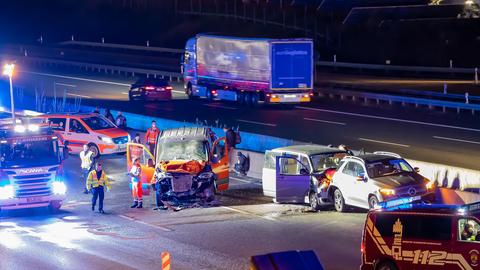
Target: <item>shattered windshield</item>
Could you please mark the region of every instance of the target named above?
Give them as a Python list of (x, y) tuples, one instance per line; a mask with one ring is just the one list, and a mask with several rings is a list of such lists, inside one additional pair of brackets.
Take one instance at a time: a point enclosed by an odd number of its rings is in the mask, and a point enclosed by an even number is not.
[(368, 174), (371, 178), (375, 178), (392, 175), (397, 174), (404, 172), (413, 172), (412, 168), (405, 160), (401, 159), (388, 159), (384, 160), (378, 161), (366, 164)]
[(319, 154), (310, 156), (312, 163), (314, 171), (315, 172), (321, 172), (329, 168), (337, 168), (339, 163), (341, 159), (347, 155), (347, 154), (343, 152), (338, 152), (340, 153), (333, 153)]
[(162, 161), (173, 160), (207, 160), (207, 147), (203, 141), (195, 140), (186, 140), (182, 141), (163, 142), (159, 145), (157, 155), (157, 159)]

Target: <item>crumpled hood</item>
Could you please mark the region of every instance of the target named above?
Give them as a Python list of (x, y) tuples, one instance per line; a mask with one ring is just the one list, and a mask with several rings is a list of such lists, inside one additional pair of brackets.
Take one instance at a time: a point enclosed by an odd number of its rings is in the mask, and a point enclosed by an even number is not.
[(195, 175), (202, 171), (206, 164), (204, 161), (198, 161), (194, 160), (188, 161), (180, 160), (177, 160), (173, 161), (161, 161), (159, 164), (160, 169), (165, 172), (172, 173), (188, 173), (194, 175)]
[(421, 184), (424, 182), (424, 178), (421, 176), (417, 174), (411, 173), (404, 173), (402, 174), (398, 174), (390, 176), (386, 176), (375, 178), (374, 179), (379, 185), (385, 188), (396, 188), (404, 186), (415, 185)]

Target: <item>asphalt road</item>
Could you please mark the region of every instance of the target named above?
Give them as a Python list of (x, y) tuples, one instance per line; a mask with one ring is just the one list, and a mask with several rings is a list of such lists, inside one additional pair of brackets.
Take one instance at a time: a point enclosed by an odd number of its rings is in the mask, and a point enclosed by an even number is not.
[(124, 156), (115, 155), (103, 158), (103, 166), (112, 181), (112, 191), (106, 194), (105, 205), (106, 215), (91, 212), (89, 202), (90, 196), (82, 193), (84, 184), (79, 178), (79, 158), (72, 156), (66, 160), (65, 169), (67, 174), (68, 198), (59, 214), (51, 214), (44, 209), (1, 212), (0, 218), (0, 269), (161, 269), (160, 252), (170, 251), (173, 269), (248, 269), (250, 256), (284, 250), (314, 250), (327, 269), (358, 269), (360, 262), (360, 244), (365, 213), (353, 213), (341, 214), (329, 211), (314, 213), (309, 212), (307, 207), (300, 205), (279, 205), (262, 196), (259, 181), (254, 179), (232, 178), (230, 190), (217, 197), (219, 205), (190, 208), (179, 211), (153, 211), (150, 206), (155, 199), (145, 196), (145, 209), (130, 209), (131, 200), (125, 168)]
[[(221, 123), (240, 128), (240, 130), (300, 141), (334, 145), (345, 144), (353, 149), (364, 149), (368, 151), (382, 150), (396, 152), (408, 158), (424, 161), (480, 170), (480, 159), (478, 155), (480, 148), (480, 126), (479, 115), (471, 115), (469, 111), (458, 114), (453, 111), (442, 112), (438, 110), (384, 103), (378, 104), (374, 103), (366, 104), (360, 101), (342, 100), (322, 98), (310, 104), (288, 108), (281, 106), (269, 106), (257, 108), (245, 108), (229, 102), (198, 100), (187, 100), (180, 83), (174, 82), (174, 100), (169, 102), (141, 102), (131, 103), (127, 101), (128, 86), (136, 79), (103, 74), (79, 74), (72, 72), (49, 70), (21, 71), (15, 78), (15, 85), (25, 89), (16, 94), (17, 103), (26, 102), (29, 94), (35, 96), (35, 88), (39, 94), (44, 90), (47, 95), (52, 95), (55, 88), (57, 97), (81, 97), (83, 104), (97, 105), (141, 114), (191, 122), (198, 120), (206, 121), (211, 124), (217, 120)], [(2, 98), (4, 106), (8, 106), (8, 98)], [(5, 81), (0, 87), (7, 88)]]

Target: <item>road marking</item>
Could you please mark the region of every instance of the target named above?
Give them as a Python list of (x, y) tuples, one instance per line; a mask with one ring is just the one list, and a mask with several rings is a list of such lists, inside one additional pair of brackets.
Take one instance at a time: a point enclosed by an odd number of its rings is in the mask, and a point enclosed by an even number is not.
[(55, 82), (56, 85), (66, 86), (69, 87), (73, 87), (74, 88), (78, 86), (70, 84), (59, 83)]
[(125, 95), (129, 95), (129, 93), (127, 92), (121, 92), (121, 94)]
[(226, 106), (215, 104), (202, 104), (205, 106), (215, 108), (219, 108), (231, 110), (237, 110), (237, 108), (233, 107)]
[(390, 142), (383, 141), (370, 139), (364, 138), (357, 138), (362, 141), (373, 142), (377, 143), (390, 145), (404, 147), (408, 147), (406, 148), (410, 147), (409, 145), (401, 144)]
[(163, 230), (163, 231), (172, 232), (173, 230), (171, 229), (160, 225), (150, 224), (146, 222), (138, 220), (134, 218), (129, 217), (124, 215), (117, 215), (120, 217), (134, 222), (140, 224), (151, 227)]
[(472, 141), (460, 139), (451, 138), (438, 136), (433, 136), (433, 138), (437, 139), (453, 141), (460, 142), (468, 143), (473, 144), (480, 144), (480, 142), (476, 141)]
[(125, 86), (129, 87), (132, 85), (128, 84), (120, 83), (116, 82), (101, 80), (89, 79), (78, 77), (68, 76), (52, 74), (35, 72), (26, 71), (22, 71), (20, 72), (27, 73), (37, 75), (45, 76), (56, 77), (60, 78), (76, 80), (92, 82), (107, 84), (109, 84), (121, 86)]
[(277, 221), (276, 219), (272, 217), (264, 216), (257, 214), (253, 213), (238, 209), (226, 206), (222, 206), (220, 207), (234, 212), (240, 213), (246, 215), (253, 216), (264, 219), (271, 221)]
[(230, 175), (230, 179), (233, 179), (237, 181), (251, 184), (258, 185), (262, 185), (261, 183), (248, 181), (249, 180), (242, 179), (235, 177), (231, 177)]
[(278, 124), (265, 123), (253, 121), (240, 119), (237, 119), (237, 121), (242, 122), (255, 124), (267, 126), (274, 127), (278, 126), (276, 125)]
[(185, 94), (185, 92), (183, 91), (176, 90), (172, 90), (172, 92), (181, 94)]
[(326, 123), (340, 125), (346, 125), (346, 123), (331, 121), (324, 120), (311, 118), (304, 118), (304, 120), (311, 121)]
[(384, 120), (400, 122), (423, 125), (439, 127), (446, 128), (462, 130), (478, 132), (480, 132), (480, 129), (477, 129), (457, 126), (453, 126), (442, 124), (431, 123), (419, 121), (395, 118), (378, 116), (355, 113), (346, 112), (331, 110), (315, 108), (299, 106), (296, 106), (296, 108), (301, 109), (331, 113), (347, 115), (360, 117), (377, 119)]
[(91, 99), (90, 98), (92, 97), (89, 96), (76, 94), (67, 92), (67, 95), (72, 96), (80, 97), (85, 98)]

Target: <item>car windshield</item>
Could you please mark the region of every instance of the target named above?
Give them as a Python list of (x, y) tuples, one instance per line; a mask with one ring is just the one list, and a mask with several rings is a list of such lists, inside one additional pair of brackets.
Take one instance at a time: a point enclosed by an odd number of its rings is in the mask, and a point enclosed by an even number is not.
[(392, 175), (397, 174), (404, 172), (413, 172), (412, 167), (403, 159), (387, 159), (385, 160), (377, 161), (366, 164), (368, 174), (371, 178), (375, 178)]
[(319, 154), (310, 156), (313, 166), (314, 172), (321, 172), (329, 168), (337, 168), (341, 159), (347, 155), (346, 153), (342, 152), (337, 152), (339, 153), (335, 153)]
[(83, 118), (82, 119), (85, 123), (88, 126), (93, 130), (99, 130), (106, 129), (115, 128), (115, 126), (107, 120), (101, 117), (97, 116), (91, 116), (93, 117)]
[(9, 139), (0, 144), (0, 167), (3, 168), (23, 167), (38, 166), (45, 166), (58, 164), (60, 160), (57, 141), (53, 141), (47, 137), (27, 137), (29, 138), (15, 139)]
[(207, 160), (207, 148), (204, 141), (197, 140), (187, 140), (183, 141), (177, 141), (163, 142), (159, 145), (157, 155), (157, 159), (162, 161), (175, 160)]

